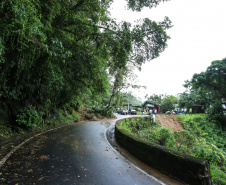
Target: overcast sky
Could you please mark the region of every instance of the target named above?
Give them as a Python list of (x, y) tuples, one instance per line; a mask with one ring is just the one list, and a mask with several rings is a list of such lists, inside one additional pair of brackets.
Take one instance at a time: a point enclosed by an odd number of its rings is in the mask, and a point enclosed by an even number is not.
[(160, 57), (147, 62), (142, 67), (142, 72), (136, 72), (138, 76), (139, 84), (147, 86), (147, 90), (139, 92), (139, 96), (143, 98), (147, 94), (163, 94), (176, 95), (185, 91), (183, 85), (185, 80), (191, 80), (194, 73), (199, 73), (206, 70), (213, 60), (220, 60), (226, 57), (226, 0), (172, 0), (161, 4), (155, 8), (150, 9), (146, 8), (141, 12), (134, 12), (126, 10), (126, 3), (122, 0), (115, 0), (111, 7), (111, 12), (112, 18), (116, 18), (116, 20), (120, 21), (124, 20), (133, 23), (136, 19), (148, 17), (150, 19), (158, 22), (163, 21), (165, 16), (168, 16), (174, 26), (166, 32), (172, 37), (168, 42), (168, 46), (162, 54), (161, 52)]

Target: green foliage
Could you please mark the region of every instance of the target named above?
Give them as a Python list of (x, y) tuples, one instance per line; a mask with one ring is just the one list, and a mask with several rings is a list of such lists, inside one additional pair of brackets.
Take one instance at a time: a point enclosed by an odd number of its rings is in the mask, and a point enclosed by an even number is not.
[(40, 125), (42, 121), (42, 119), (36, 110), (31, 107), (30, 108), (26, 108), (20, 111), (18, 115), (17, 114), (17, 118), (16, 122), (19, 123), (17, 124), (23, 127), (30, 128), (34, 128), (40, 126)]
[[(5, 182), (7, 180), (5, 178), (1, 177), (0, 180), (0, 182)], [(2, 176), (2, 172), (0, 172), (0, 176)]]
[(217, 164), (221, 162), (221, 158), (220, 157), (216, 151), (213, 151), (209, 149), (207, 149), (201, 146), (197, 146), (199, 147), (194, 147), (192, 151), (193, 155), (196, 157), (208, 160), (211, 163), (215, 163)]
[(206, 71), (199, 74), (194, 74), (192, 79), (191, 82), (193, 86), (195, 89), (201, 86), (201, 87), (209, 93), (211, 93), (211, 97), (212, 96), (217, 99), (226, 98), (226, 58), (223, 58), (225, 59), (213, 61)]
[(178, 120), (182, 123), (186, 130), (190, 132), (196, 139), (194, 140), (196, 140), (195, 144), (192, 149), (191, 154), (197, 157), (205, 159), (209, 161), (211, 165), (211, 175), (213, 184), (225, 184), (225, 176), (226, 170), (224, 166), (226, 166), (226, 147), (225, 149), (226, 144), (225, 140), (226, 136), (221, 124), (214, 119), (215, 118), (205, 114), (199, 115), (201, 114), (195, 114), (197, 115), (188, 116), (184, 116), (178, 115)]
[[(224, 111), (223, 105), (225, 105), (226, 93), (226, 58), (223, 58), (225, 59), (213, 61), (209, 67), (207, 68), (205, 72), (202, 72), (198, 74), (194, 74), (192, 80), (190, 81), (186, 81), (184, 87), (188, 88), (187, 92), (180, 94), (180, 106), (184, 106), (188, 107), (193, 104), (199, 104), (204, 105), (205, 111), (212, 115), (216, 114), (220, 114), (219, 113), (223, 115), (223, 111)], [(226, 122), (223, 122), (220, 124), (225, 125)]]
[(170, 147), (174, 147), (175, 145), (175, 140), (172, 133), (168, 128), (162, 127), (153, 123), (153, 118), (151, 117), (141, 117), (136, 119), (126, 120), (122, 121), (121, 124), (124, 129), (145, 140), (148, 140), (154, 142), (163, 146)]
[(164, 95), (163, 94), (157, 95), (158, 94), (153, 94), (149, 96), (150, 95), (146, 94), (145, 98), (148, 99), (146, 100), (160, 105), (161, 104), (164, 97)]
[(214, 185), (225, 185), (226, 183), (226, 168), (225, 166), (221, 168), (224, 170), (219, 169), (219, 167), (215, 164), (210, 164), (210, 168), (212, 183)]
[[(121, 103), (126, 104), (128, 103), (128, 100), (130, 104), (133, 105), (141, 105), (142, 102), (135, 97), (132, 93), (133, 92), (129, 92), (127, 93), (122, 93), (121, 95), (123, 98), (123, 102)], [(132, 109), (134, 108), (129, 108)]]
[(77, 112), (73, 109), (71, 113), (71, 114), (75, 120), (76, 118), (79, 122), (81, 118), (80, 117), (78, 112)]
[(94, 115), (99, 115), (99, 117), (102, 116), (110, 118), (114, 116), (112, 115), (113, 111), (112, 108), (110, 109), (105, 108), (107, 107), (91, 107), (93, 108), (89, 111), (92, 113), (94, 113)]
[[(157, 23), (148, 19), (141, 20), (133, 27), (128, 22), (117, 23), (108, 16), (108, 8), (113, 0), (103, 1), (94, 1), (92, 0), (80, 1), (30, 0), (1, 0), (0, 11), (0, 91), (0, 104), (1, 110), (7, 113), (6, 118), (9, 124), (16, 125), (14, 123), (19, 111), (31, 105), (44, 114), (43, 116), (48, 117), (53, 109), (59, 109), (69, 104), (73, 104), (78, 108), (82, 105), (92, 106), (97, 104), (102, 107), (108, 105), (109, 110), (113, 107), (117, 100), (116, 96), (125, 85), (123, 79), (127, 75), (129, 63), (130, 62), (139, 68), (146, 61), (157, 57), (167, 46), (166, 42), (170, 38), (165, 31), (172, 26), (170, 21), (167, 17), (161, 22)], [(161, 0), (153, 2), (149, 1), (143, 2), (136, 0), (132, 4), (128, 0), (128, 6), (134, 10), (138, 10), (146, 6), (158, 5)], [(110, 83), (110, 76), (115, 82)], [(108, 93), (112, 90), (112, 96)], [(22, 120), (20, 124), (25, 124)], [(108, 97), (108, 103), (105, 102)]]
[(207, 141), (205, 142), (211, 143), (215, 145), (219, 148), (221, 148), (225, 153), (226, 151), (225, 144), (226, 146), (225, 139), (226, 137), (225, 132), (222, 127), (221, 124), (218, 123), (208, 115), (204, 114), (197, 114), (195, 115), (187, 116), (183, 116), (179, 115), (178, 118), (181, 122), (187, 131), (191, 131), (189, 132), (193, 134), (198, 138), (201, 137), (205, 139)]
[(204, 159), (209, 161), (212, 181), (213, 184), (225, 184), (226, 164), (226, 149), (225, 151), (226, 141), (225, 143), (226, 136), (221, 124), (214, 119), (215, 118), (205, 114), (195, 114), (186, 116), (178, 115), (178, 121), (182, 123), (185, 129), (186, 130), (172, 132), (167, 128), (161, 126), (157, 124), (156, 125), (150, 124), (146, 126), (142, 121), (143, 117), (130, 120), (130, 119), (122, 121), (123, 128), (134, 135), (146, 141), (150, 141), (163, 146), (185, 153), (192, 155), (196, 157)]
[(176, 141), (177, 146), (177, 150), (184, 153), (191, 153), (191, 150), (195, 144), (195, 138), (190, 132), (186, 130), (181, 130), (183, 131), (175, 131), (173, 134)]
[(203, 113), (204, 111), (204, 109), (203, 108), (206, 108), (209, 104), (206, 92), (200, 88), (195, 91), (193, 90), (190, 92), (184, 92), (180, 94), (179, 95), (179, 107), (183, 108), (187, 108), (187, 110), (191, 107), (189, 106), (196, 104), (203, 105), (203, 107), (192, 107), (193, 111), (193, 113)]
[(163, 99), (162, 102), (160, 106), (161, 106), (161, 110), (162, 112), (171, 111), (175, 109), (175, 105), (178, 104), (178, 99), (174, 96), (170, 95), (172, 96), (168, 96)]
[(135, 11), (142, 11), (140, 10), (144, 7), (150, 7), (148, 8), (156, 7), (160, 2), (169, 1), (167, 0), (127, 0), (128, 2), (128, 7), (132, 9), (133, 11), (137, 10)]
[(139, 117), (141, 118), (137, 118), (129, 120), (125, 119), (125, 120), (121, 122), (121, 125), (124, 129), (137, 135), (139, 132), (140, 131), (145, 130), (149, 130), (151, 125), (155, 124), (153, 122), (153, 118), (151, 117)]
[(162, 126), (160, 127), (156, 130), (157, 139), (159, 142), (159, 144), (166, 147), (170, 147), (170, 148), (175, 146), (175, 140), (172, 133), (169, 128), (163, 127)]
[(74, 116), (67, 111), (65, 110), (59, 109), (59, 117), (61, 122), (66, 123), (70, 123), (74, 122), (75, 118)]

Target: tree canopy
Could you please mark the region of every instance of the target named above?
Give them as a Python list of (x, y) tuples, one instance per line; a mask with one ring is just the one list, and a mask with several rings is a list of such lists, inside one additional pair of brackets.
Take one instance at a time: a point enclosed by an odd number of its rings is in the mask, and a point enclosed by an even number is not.
[[(67, 104), (72, 104), (76, 107), (89, 100), (90, 102), (100, 101), (110, 88), (117, 90), (121, 84), (113, 85), (119, 79), (126, 75), (123, 71), (126, 71), (129, 63), (131, 63), (139, 67), (148, 60), (158, 57), (160, 52), (164, 51), (167, 46), (166, 42), (170, 38), (167, 34), (165, 30), (171, 27), (171, 21), (166, 17), (163, 21), (158, 23), (147, 18), (138, 22), (134, 27), (128, 22), (117, 23), (109, 16), (108, 9), (113, 0), (74, 0), (70, 1), (60, 0), (2, 0), (0, 4), (0, 30), (0, 96), (1, 114), (12, 120), (16, 119), (15, 117), (21, 109), (31, 106), (40, 112), (45, 113), (63, 106)], [(139, 11), (144, 7), (152, 7), (158, 5), (162, 0), (157, 0), (153, 1), (147, 0), (127, 0), (129, 8), (135, 11)], [(109, 82), (109, 76), (113, 76), (115, 80), (113, 84)]]
[(207, 68), (205, 72), (202, 72), (198, 74), (194, 74), (191, 80), (192, 81), (186, 81), (184, 85), (189, 91), (185, 92), (180, 95), (180, 106), (186, 106), (188, 107), (193, 104), (199, 104), (204, 105), (204, 107), (208, 112), (212, 114), (216, 114), (223, 113), (223, 109), (222, 105), (225, 104), (226, 94), (226, 58), (223, 58), (225, 59), (213, 61), (209, 67)]
[(163, 98), (162, 102), (160, 106), (161, 106), (161, 111), (165, 113), (167, 111), (171, 111), (175, 109), (175, 105), (178, 104), (178, 100), (175, 96), (171, 95), (169, 96), (165, 96), (167, 97)]
[(207, 92), (212, 94), (215, 98), (226, 98), (226, 58), (223, 58), (225, 59), (213, 61), (210, 66), (209, 66), (205, 72), (202, 72), (198, 74), (194, 74), (192, 80), (191, 79), (192, 86), (195, 90), (196, 89), (200, 87), (203, 89), (207, 90)]
[[(147, 98), (147, 101), (151, 101), (152, 102), (160, 105), (161, 104), (164, 97), (164, 95), (163, 94), (157, 95), (158, 94), (153, 94), (149, 96), (148, 95), (148, 94), (144, 97)], [(165, 96), (166, 98), (166, 95)]]

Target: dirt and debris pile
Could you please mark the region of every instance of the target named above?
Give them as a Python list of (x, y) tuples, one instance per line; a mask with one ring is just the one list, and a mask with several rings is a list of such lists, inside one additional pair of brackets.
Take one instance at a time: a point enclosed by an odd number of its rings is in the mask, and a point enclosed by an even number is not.
[(184, 128), (178, 121), (176, 116), (174, 115), (170, 115), (158, 114), (160, 115), (156, 115), (156, 118), (162, 126), (164, 126), (168, 128), (172, 131), (180, 131), (184, 129)]

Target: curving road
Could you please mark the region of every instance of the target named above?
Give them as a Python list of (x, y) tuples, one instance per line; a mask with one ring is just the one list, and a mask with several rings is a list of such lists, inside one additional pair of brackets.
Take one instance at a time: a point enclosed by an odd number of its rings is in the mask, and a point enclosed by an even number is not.
[[(0, 174), (0, 184), (49, 184), (53, 185), (62, 184), (95, 185), (159, 185), (168, 184), (156, 178), (151, 176), (149, 172), (144, 172), (144, 170), (140, 170), (134, 165), (127, 160), (115, 150), (115, 148), (119, 149), (119, 145), (112, 147), (106, 137), (106, 130), (110, 127), (112, 131), (115, 120), (106, 120), (102, 121), (81, 122), (46, 133), (34, 138), (30, 141), (19, 148), (16, 152), (12, 154), (2, 167)], [(110, 140), (113, 140), (112, 134)]]

